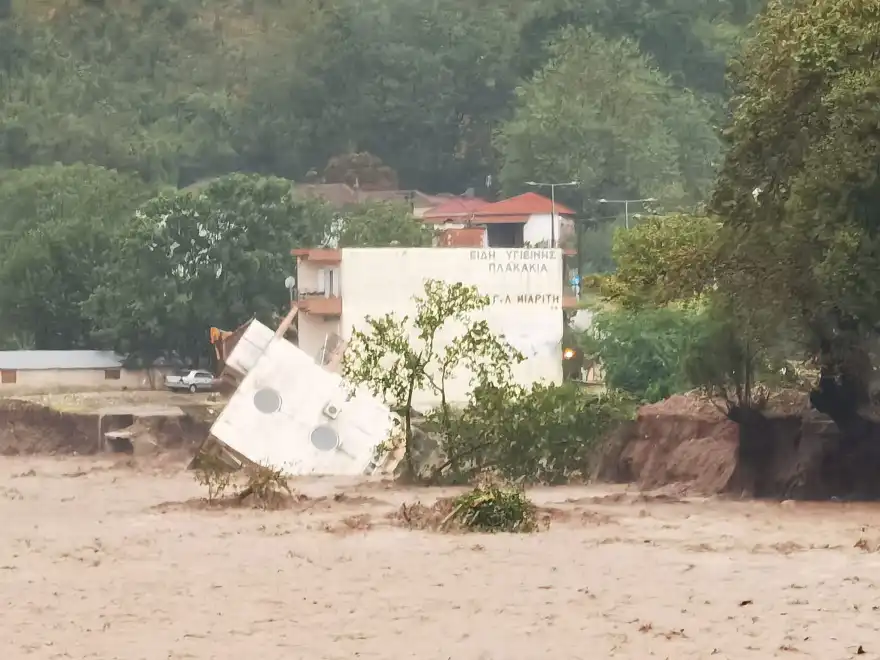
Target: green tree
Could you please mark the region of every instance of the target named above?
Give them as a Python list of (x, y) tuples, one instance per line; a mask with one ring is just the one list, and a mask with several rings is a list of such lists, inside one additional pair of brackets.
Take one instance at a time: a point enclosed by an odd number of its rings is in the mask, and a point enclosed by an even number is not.
[(204, 21), (202, 3), (178, 0), (171, 2), (117, 3), (43, 3), (38, 7), (25, 7), (19, 16), (0, 25), (0, 165), (16, 167), (41, 164), (84, 162), (139, 174), (145, 179), (184, 185), (206, 175), (222, 172), (234, 165), (235, 155), (230, 146), (231, 121), (238, 103), (232, 92), (243, 73), (232, 51), (223, 42), (223, 33)]
[[(511, 382), (513, 365), (525, 359), (521, 354), (492, 332), (485, 320), (474, 321), (471, 315), (489, 305), (488, 297), (481, 295), (476, 288), (459, 283), (449, 284), (435, 280), (427, 280), (424, 296), (415, 297), (416, 311), (414, 318), (397, 318), (392, 313), (379, 318), (367, 318), (366, 329), (353, 331), (343, 359), (343, 376), (354, 385), (365, 385), (376, 395), (383, 399), (403, 420), (404, 459), (409, 477), (419, 477), (413, 456), (413, 401), (417, 392), (428, 391), (439, 397), (439, 407), (435, 416), (442, 430), (448, 431), (453, 417), (453, 408), (446, 396), (447, 381), (461, 368), (468, 369), (477, 383), (486, 387), (507, 388)], [(441, 336), (455, 325), (465, 326), (463, 332), (439, 345)]]
[(447, 459), (435, 472), (435, 478), (456, 482), (470, 481), (487, 471), (521, 483), (545, 483), (556, 484), (582, 480), (587, 477), (597, 447), (615, 427), (632, 417), (635, 409), (634, 401), (626, 395), (614, 391), (593, 396), (574, 383), (559, 385), (538, 383), (529, 388), (518, 385), (481, 385), (475, 388), (466, 406), (454, 411), (444, 432), (443, 451)]
[(336, 223), (335, 237), (340, 247), (381, 247), (395, 245), (402, 247), (423, 247), (431, 245), (433, 236), (431, 229), (420, 220), (415, 218), (407, 205), (384, 202), (376, 202), (362, 204), (343, 213)]
[(289, 298), (283, 283), (293, 267), (290, 249), (320, 244), (330, 227), (332, 215), (322, 204), (294, 197), (290, 180), (233, 175), (212, 181), (200, 189), (156, 197), (139, 209), (101, 275), (103, 281), (90, 298), (86, 308), (99, 330), (95, 339), (126, 354), (149, 360), (163, 354), (176, 354), (180, 359), (195, 363), (208, 354), (207, 333), (210, 326), (233, 327), (254, 316), (266, 321), (284, 313)]
[(516, 43), (514, 31), (499, 29), (506, 17), (497, 4), (446, 0), (426, 4), (397, 0), (339, 0), (328, 4), (315, 3), (306, 24), (274, 59), (256, 71), (241, 127), (247, 143), (241, 148), (249, 168), (273, 167), (272, 171), (295, 177), (339, 154), (368, 151), (399, 173), (402, 185), (430, 190), (458, 191), (483, 182), (493, 163), (491, 132), (498, 118), (507, 110), (515, 78), (507, 63)]
[(83, 313), (82, 306), (94, 289), (102, 284), (99, 267), (115, 253), (118, 236), (126, 231), (134, 209), (152, 194), (152, 190), (136, 178), (93, 166), (76, 165), (27, 168), (0, 174), (0, 325), (3, 334), (29, 337), (32, 349), (90, 348), (91, 320)]
[(623, 391), (638, 399), (653, 402), (695, 388), (686, 373), (685, 364), (694, 342), (703, 330), (705, 319), (699, 311), (670, 308), (647, 308), (637, 311), (608, 310), (595, 313), (589, 330), (581, 336), (583, 352), (602, 364), (605, 386)]
[(744, 261), (729, 288), (741, 307), (766, 316), (768, 324), (786, 327), (818, 363), (822, 374), (812, 402), (845, 429), (864, 430), (859, 408), (868, 403), (872, 375), (871, 344), (880, 320), (878, 273), (880, 210), (880, 138), (876, 132), (879, 73), (875, 60), (880, 47), (880, 4), (875, 0), (859, 3), (836, 0), (821, 3), (773, 1), (756, 24), (756, 35), (731, 68), (736, 96), (726, 156), (713, 203), (738, 240), (728, 245), (728, 262)]
[(536, 3), (529, 3), (518, 12), (520, 47), (517, 62), (520, 73), (527, 76), (541, 67), (548, 57), (546, 46), (562, 29), (588, 27), (610, 39), (630, 38), (636, 41), (641, 51), (657, 62), (662, 71), (678, 85), (721, 100), (726, 93), (724, 77), (727, 56), (733, 51), (746, 26), (764, 5), (762, 0), (601, 0), (544, 0)]
[(721, 229), (719, 220), (710, 217), (680, 214), (651, 217), (630, 230), (617, 230), (613, 240), (612, 253), (618, 268), (616, 272), (604, 279), (601, 292), (608, 299), (629, 309), (637, 309), (647, 306), (660, 306), (676, 302), (690, 302), (715, 287), (722, 269), (720, 261)]
[(739, 235), (712, 217), (676, 214), (649, 219), (630, 231), (620, 231), (615, 235), (614, 254), (619, 270), (601, 281), (601, 290), (607, 301), (620, 307), (598, 312), (585, 345), (586, 352), (602, 363), (608, 384), (647, 399), (659, 399), (681, 390), (697, 388), (713, 402), (724, 401), (724, 413), (748, 426), (765, 406), (772, 391), (795, 374), (786, 359), (792, 349), (773, 320), (773, 311), (744, 305), (733, 291), (741, 291), (745, 281), (757, 282), (755, 257), (738, 253)]
[(561, 181), (574, 179), (582, 183), (576, 192), (579, 207), (593, 208), (587, 200), (657, 197), (668, 207), (697, 203), (705, 196), (714, 174), (713, 165), (720, 147), (711, 124), (711, 110), (689, 92), (677, 89), (629, 40), (608, 40), (591, 30), (565, 30), (550, 49), (551, 59), (535, 77), (518, 90), (518, 101), (513, 118), (502, 126), (496, 142), (502, 157), (501, 179), (506, 191), (519, 191), (527, 180), (536, 179)]
[(398, 174), (391, 168), (384, 164), (378, 157), (366, 152), (361, 153), (352, 153), (335, 156), (329, 160), (323, 172), (323, 180), (327, 183), (342, 183), (364, 190), (395, 190), (399, 188)]

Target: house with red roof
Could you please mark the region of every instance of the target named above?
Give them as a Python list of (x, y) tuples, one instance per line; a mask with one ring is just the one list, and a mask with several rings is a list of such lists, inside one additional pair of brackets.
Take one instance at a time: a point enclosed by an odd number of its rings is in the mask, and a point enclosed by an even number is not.
[(475, 198), (455, 198), (425, 212), (422, 217), (424, 222), (437, 225), (440, 230), (446, 229), (481, 228), (483, 232), (483, 246), (488, 247), (522, 247), (527, 246), (542, 247), (559, 246), (574, 235), (574, 211), (558, 202), (554, 206), (552, 200), (533, 192), (528, 192), (511, 198), (492, 203)]

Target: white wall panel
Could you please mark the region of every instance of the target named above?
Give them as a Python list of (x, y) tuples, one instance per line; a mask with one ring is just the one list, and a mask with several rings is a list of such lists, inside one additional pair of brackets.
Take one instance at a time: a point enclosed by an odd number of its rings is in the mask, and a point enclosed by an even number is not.
[[(436, 279), (475, 286), (492, 301), (489, 307), (474, 318), (486, 318), (493, 331), (503, 336), (529, 358), (515, 370), (516, 379), (526, 386), (538, 381), (559, 383), (562, 379), (561, 348), (563, 325), (562, 303), (563, 283), (563, 265), (560, 249), (386, 248), (343, 249), (342, 287), (344, 294), (341, 328), (344, 338), (349, 338), (353, 327), (364, 328), (366, 317), (393, 313), (399, 317), (415, 314), (414, 297), (423, 294), (425, 279)], [(464, 402), (470, 389), (469, 374), (460, 372), (447, 388), (448, 399), (457, 403)], [(429, 392), (421, 392), (416, 399), (417, 407), (428, 408), (436, 406), (437, 398)], [(464, 329), (451, 324), (442, 341), (460, 334)]]
[[(389, 437), (392, 431), (392, 417), (387, 407), (367, 393), (359, 393), (347, 401), (341, 378), (316, 365), (312, 357), (284, 339), (272, 339), (257, 361), (251, 364), (248, 372), (210, 431), (219, 440), (254, 462), (275, 467), (295, 476), (312, 474), (343, 475), (362, 475), (373, 460), (375, 448)], [(310, 434), (318, 425), (328, 425), (336, 431), (340, 441), (339, 448), (328, 451), (319, 450), (311, 443)], [(260, 411), (255, 404), (255, 395), (266, 388), (276, 392), (280, 398), (280, 409), (269, 413)], [(334, 420), (322, 414), (328, 403), (334, 403), (340, 412)], [(229, 358), (234, 359), (240, 347), (249, 353), (251, 349), (242, 340)], [(266, 336), (262, 330), (255, 330), (257, 336)]]

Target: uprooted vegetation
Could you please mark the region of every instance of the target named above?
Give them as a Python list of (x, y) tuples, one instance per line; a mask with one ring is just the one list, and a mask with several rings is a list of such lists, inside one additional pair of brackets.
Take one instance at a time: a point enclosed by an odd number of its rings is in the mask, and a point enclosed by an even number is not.
[[(542, 524), (550, 524), (547, 516), (541, 518), (539, 509), (529, 500), (521, 486), (509, 484), (497, 478), (481, 476), (477, 485), (472, 489), (456, 497), (441, 498), (431, 506), (403, 504), (391, 519), (411, 529), (429, 529), (437, 531), (455, 531), (527, 533), (538, 531)], [(267, 510), (283, 509), (308, 498), (293, 491), (283, 470), (261, 465), (246, 465), (242, 467), (243, 483), (234, 482), (238, 473), (219, 457), (212, 454), (202, 455), (193, 471), (199, 484), (207, 488), (207, 496), (202, 502), (209, 508), (240, 507)], [(370, 517), (363, 514), (346, 518), (348, 526), (367, 529), (372, 525), (361, 524)], [(333, 501), (345, 501), (345, 494), (337, 494)]]
[(268, 510), (282, 509), (301, 498), (290, 488), (289, 481), (282, 469), (262, 465), (250, 464), (243, 466), (240, 471), (234, 470), (218, 456), (211, 454), (205, 454), (200, 457), (194, 469), (194, 476), (198, 483), (207, 489), (206, 502), (208, 506), (232, 506)]
[(419, 503), (402, 505), (394, 518), (408, 528), (413, 529), (449, 532), (460, 531), (491, 533), (499, 532), (516, 533), (530, 533), (540, 530), (542, 523), (539, 510), (528, 498), (522, 488), (495, 481), (487, 480), (480, 483), (474, 488), (456, 497), (442, 498), (429, 507)]

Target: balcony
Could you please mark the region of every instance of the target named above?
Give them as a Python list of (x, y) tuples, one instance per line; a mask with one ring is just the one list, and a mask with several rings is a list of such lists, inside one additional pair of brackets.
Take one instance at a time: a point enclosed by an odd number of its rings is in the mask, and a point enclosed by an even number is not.
[(316, 291), (315, 293), (302, 293), (296, 303), (301, 312), (312, 315), (326, 317), (337, 317), (341, 316), (342, 310), (342, 301), (340, 297), (336, 296), (328, 296)]

